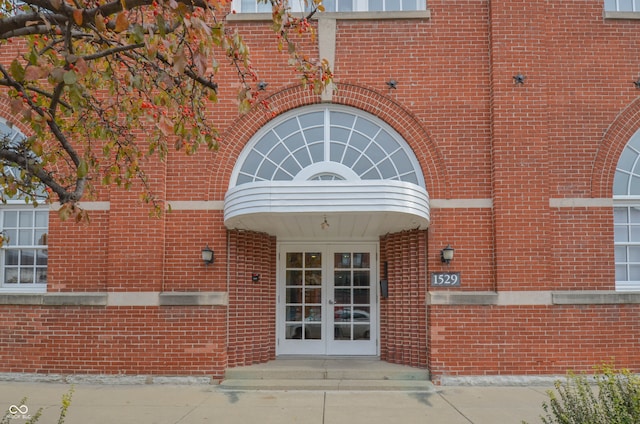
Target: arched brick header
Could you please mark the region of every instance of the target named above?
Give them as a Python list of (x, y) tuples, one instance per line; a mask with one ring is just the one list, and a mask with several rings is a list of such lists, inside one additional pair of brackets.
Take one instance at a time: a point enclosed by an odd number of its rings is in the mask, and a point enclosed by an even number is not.
[(640, 128), (640, 98), (638, 98), (625, 109), (618, 116), (607, 130), (604, 135), (596, 156), (593, 168), (591, 187), (592, 198), (608, 198), (612, 197), (612, 190), (616, 167), (620, 156), (624, 148), (633, 134)]
[[(354, 107), (377, 116), (391, 126), (403, 137), (413, 150), (420, 164), (425, 180), (427, 190), (431, 198), (447, 198), (446, 171), (443, 160), (435, 144), (418, 119), (411, 113), (392, 99), (366, 88), (348, 84), (338, 84), (337, 92), (333, 97), (333, 103)], [(256, 106), (248, 113), (239, 118), (223, 135), (223, 141), (218, 156), (218, 164), (224, 163), (230, 172), (218, 173), (211, 169), (209, 175), (211, 175), (210, 187), (219, 187), (228, 185), (228, 180), (239, 155), (246, 144), (255, 133), (272, 119), (273, 114), (280, 114), (295, 108), (320, 103), (320, 98), (301, 86), (292, 86), (273, 94), (266, 99), (269, 105), (269, 111), (262, 105)]]

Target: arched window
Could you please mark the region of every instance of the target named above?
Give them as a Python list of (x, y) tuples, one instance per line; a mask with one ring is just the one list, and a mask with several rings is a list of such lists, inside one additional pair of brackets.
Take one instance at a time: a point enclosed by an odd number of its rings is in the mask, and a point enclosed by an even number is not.
[[(5, 241), (1, 248), (0, 261), (0, 292), (29, 292), (46, 290), (48, 257), (47, 246), (48, 222), (49, 208), (45, 206), (36, 208), (32, 205), (25, 204), (25, 200), (20, 196), (15, 196), (6, 200), (6, 204), (0, 204), (0, 228)], [(0, 139), (5, 143), (17, 143), (25, 137), (21, 132), (0, 117)], [(5, 172), (18, 176), (20, 172), (14, 168), (6, 167)]]
[(613, 190), (614, 201), (615, 262), (616, 266), (616, 290), (625, 291), (640, 291), (640, 129), (631, 138), (625, 147), (619, 159), (615, 174)]
[(400, 135), (382, 121), (372, 116), (350, 108), (334, 107), (311, 107), (307, 112), (286, 114), (256, 135), (250, 147), (238, 161), (242, 164), (231, 179), (232, 186), (259, 181), (326, 180), (392, 180), (408, 182), (424, 187), (424, 180), (415, 157)]
[[(406, 141), (389, 125), (373, 115), (351, 107), (324, 104), (308, 106), (292, 110), (278, 117), (259, 130), (247, 144), (240, 155), (232, 173), (225, 199), (224, 217), (227, 228), (255, 230), (287, 238), (333, 237), (338, 238), (372, 238), (384, 234), (408, 229), (427, 228), (429, 221), (429, 201), (423, 175), (416, 156)], [(319, 226), (328, 218), (334, 223), (330, 226)]]

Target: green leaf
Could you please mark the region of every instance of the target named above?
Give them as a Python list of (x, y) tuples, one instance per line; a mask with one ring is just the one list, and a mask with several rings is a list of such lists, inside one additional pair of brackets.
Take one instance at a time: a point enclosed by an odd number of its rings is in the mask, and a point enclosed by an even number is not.
[(85, 178), (88, 173), (88, 166), (87, 162), (83, 159), (81, 159), (77, 169), (77, 177), (80, 178)]
[(136, 43), (140, 43), (144, 41), (144, 30), (142, 26), (143, 25), (137, 24), (133, 26), (132, 31), (133, 38), (135, 42)]
[(39, 56), (35, 50), (36, 49), (31, 49), (28, 56), (28, 60), (31, 65), (35, 65), (39, 62), (38, 61)]
[(76, 83), (77, 81), (77, 77), (76, 73), (72, 70), (68, 70), (70, 71), (65, 72), (63, 76), (64, 83), (67, 85), (72, 85)]
[(14, 59), (11, 64), (10, 67), (10, 72), (14, 79), (15, 79), (19, 82), (22, 82), (24, 80), (25, 70), (18, 60)]
[(139, 89), (143, 89), (143, 81), (141, 76), (139, 75), (134, 75), (131, 81), (131, 84), (134, 88)]
[(164, 38), (166, 35), (166, 29), (164, 17), (160, 14), (156, 16), (156, 22), (159, 32), (160, 36)]

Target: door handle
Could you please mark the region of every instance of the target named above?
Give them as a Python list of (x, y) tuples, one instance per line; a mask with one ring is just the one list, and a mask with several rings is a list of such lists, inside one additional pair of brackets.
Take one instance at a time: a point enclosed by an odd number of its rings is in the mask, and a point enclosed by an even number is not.
[(328, 304), (332, 305), (335, 304), (334, 300), (328, 300)]

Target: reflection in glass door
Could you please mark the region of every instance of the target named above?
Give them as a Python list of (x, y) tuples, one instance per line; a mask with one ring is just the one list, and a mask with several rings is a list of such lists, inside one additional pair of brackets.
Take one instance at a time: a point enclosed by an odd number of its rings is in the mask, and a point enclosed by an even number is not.
[(356, 249), (334, 251), (332, 265), (332, 293), (328, 302), (330, 306), (328, 313), (330, 326), (334, 331), (328, 342), (328, 351), (332, 354), (348, 355), (346, 354), (367, 355), (376, 354), (376, 347), (375, 340), (372, 336), (373, 320), (375, 316), (375, 295), (372, 274), (372, 252), (360, 248)]
[(336, 340), (368, 340), (370, 336), (370, 287), (369, 253), (335, 253), (334, 288), (334, 332)]
[(323, 331), (322, 322), (322, 252), (286, 252), (286, 339), (313, 340), (321, 340)]
[(354, 246), (322, 245), (315, 248), (308, 246), (284, 246), (280, 253), (278, 301), (278, 354), (345, 355), (376, 355), (377, 324), (375, 256), (375, 245)]

